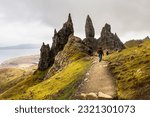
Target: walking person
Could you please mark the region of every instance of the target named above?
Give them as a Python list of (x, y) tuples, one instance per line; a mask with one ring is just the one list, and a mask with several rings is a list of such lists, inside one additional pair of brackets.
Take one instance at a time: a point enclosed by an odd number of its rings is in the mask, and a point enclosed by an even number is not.
[(101, 63), (102, 57), (104, 54), (102, 48), (103, 47), (99, 47), (97, 51), (99, 59), (99, 63), (100, 61)]

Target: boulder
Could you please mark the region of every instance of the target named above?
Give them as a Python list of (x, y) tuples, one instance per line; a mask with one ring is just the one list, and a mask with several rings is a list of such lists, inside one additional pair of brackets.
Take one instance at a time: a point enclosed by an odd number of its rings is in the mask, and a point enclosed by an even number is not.
[(87, 94), (86, 95), (86, 99), (89, 100), (97, 100), (98, 98), (97, 94), (92, 92)]
[(105, 94), (102, 92), (98, 92), (98, 99), (102, 100), (106, 100), (113, 99), (110, 95)]
[(85, 93), (81, 93), (82, 94), (78, 95), (78, 97), (75, 98), (81, 100), (86, 100), (86, 94)]

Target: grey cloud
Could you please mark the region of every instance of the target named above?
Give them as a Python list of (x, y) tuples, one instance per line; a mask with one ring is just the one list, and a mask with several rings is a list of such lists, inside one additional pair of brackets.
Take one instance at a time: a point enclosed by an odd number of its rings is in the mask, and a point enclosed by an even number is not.
[(24, 21), (24, 20), (29, 22), (38, 20), (54, 28), (55, 28), (59, 29), (62, 25), (62, 24), (67, 18), (68, 13), (72, 13), (72, 18), (74, 22), (74, 25), (76, 33), (84, 33), (84, 28), (85, 20), (88, 13), (91, 17), (96, 30), (96, 34), (100, 36), (100, 31), (106, 22), (110, 23), (112, 26), (113, 32), (117, 32), (119, 35), (123, 35), (128, 32), (134, 31), (136, 32), (145, 31), (150, 32), (150, 26), (148, 25), (150, 20), (150, 11), (149, 7), (150, 1), (148, 0), (0, 0), (0, 13), (4, 14), (5, 17), (1, 18), (0, 19), (1, 20), (6, 19), (4, 20), (13, 21), (20, 21), (20, 20)]

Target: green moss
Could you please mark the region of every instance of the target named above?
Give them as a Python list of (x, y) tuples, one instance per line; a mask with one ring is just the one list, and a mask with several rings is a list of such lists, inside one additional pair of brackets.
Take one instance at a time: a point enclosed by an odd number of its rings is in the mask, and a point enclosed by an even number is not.
[(104, 58), (107, 60), (111, 62), (110, 67), (110, 69), (116, 78), (116, 79), (118, 94), (119, 99), (147, 99), (149, 94), (149, 93), (146, 92), (150, 92), (150, 70), (150, 41), (144, 41), (146, 42), (142, 43), (140, 47), (134, 47), (126, 49), (121, 52), (116, 52)]

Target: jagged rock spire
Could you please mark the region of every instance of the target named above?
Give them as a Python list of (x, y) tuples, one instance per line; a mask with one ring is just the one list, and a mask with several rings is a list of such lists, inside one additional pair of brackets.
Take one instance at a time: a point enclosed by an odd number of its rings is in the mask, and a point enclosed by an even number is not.
[(45, 45), (44, 41), (40, 50), (41, 51), (40, 56), (40, 60), (38, 66), (38, 70), (43, 71), (49, 67), (50, 65), (50, 54), (49, 56), (50, 52), (49, 54), (50, 50), (49, 44)]
[(109, 32), (111, 32), (111, 27), (107, 22), (104, 27), (106, 31), (107, 30)]
[(95, 32), (92, 21), (89, 15), (88, 15), (86, 19), (85, 30), (85, 32), (86, 38), (91, 37), (93, 37), (94, 39), (95, 33)]
[(68, 16), (68, 21), (66, 22), (71, 22), (72, 24), (72, 20), (70, 12)]
[(64, 23), (62, 28), (57, 32), (55, 28), (54, 33), (54, 35), (52, 39), (53, 39), (51, 50), (49, 46), (50, 45), (45, 45), (44, 42), (41, 48), (41, 52), (40, 61), (38, 67), (38, 69), (42, 71), (53, 65), (55, 57), (59, 51), (63, 50), (64, 47), (68, 41), (69, 36), (74, 34), (74, 30), (72, 21), (71, 17), (71, 13), (70, 15), (69, 13), (67, 22)]
[(54, 31), (54, 35), (53, 39), (52, 48), (54, 55), (55, 55), (64, 48), (65, 44), (69, 41), (68, 40), (69, 35), (73, 34), (72, 35), (74, 34), (73, 22), (72, 24), (71, 14), (69, 13), (67, 22), (65, 22), (63, 26), (58, 32), (56, 31)]
[(54, 35), (57, 34), (57, 30), (55, 28), (54, 31)]
[(124, 44), (123, 44), (116, 33), (114, 35), (111, 31), (111, 26), (110, 25), (106, 23), (104, 27), (103, 27), (101, 32), (101, 36), (98, 40), (98, 46), (104, 47), (102, 48), (104, 49), (108, 49), (112, 50), (121, 49), (125, 48)]
[(104, 37), (106, 35), (110, 35), (107, 33), (111, 33), (111, 26), (110, 25), (106, 23), (104, 27), (102, 29), (101, 33), (101, 37)]
[[(67, 22), (65, 22), (61, 30), (59, 31), (66, 30), (67, 31), (66, 34), (67, 35), (73, 34), (72, 35), (74, 34), (73, 22), (72, 21), (71, 14), (69, 13)], [(59, 32), (58, 31), (58, 33), (59, 33)]]

